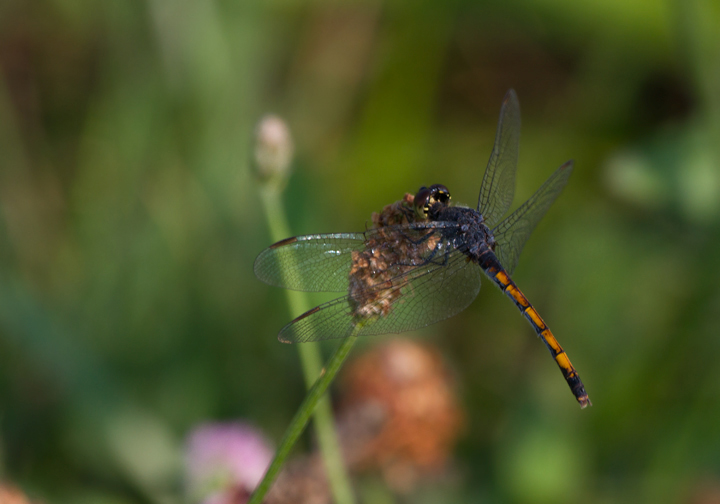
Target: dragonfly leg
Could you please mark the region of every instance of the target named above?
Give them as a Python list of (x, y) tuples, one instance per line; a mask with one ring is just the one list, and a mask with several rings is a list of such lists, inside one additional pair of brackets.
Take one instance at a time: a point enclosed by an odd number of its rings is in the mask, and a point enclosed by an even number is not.
[(429, 232), (418, 239), (414, 240), (408, 235), (401, 231), (401, 234), (406, 241), (414, 245), (420, 245), (424, 243), (432, 237), (434, 236), (438, 229), (432, 228), (427, 228)]
[(435, 260), (439, 247), (437, 246), (432, 249), (432, 250), (429, 256), (423, 259), (423, 261), (419, 263), (397, 263), (398, 265), (403, 266), (421, 267), (429, 264), (433, 264), (439, 266), (444, 266), (448, 264), (449, 250), (446, 248), (442, 256), (442, 260), (438, 261)]

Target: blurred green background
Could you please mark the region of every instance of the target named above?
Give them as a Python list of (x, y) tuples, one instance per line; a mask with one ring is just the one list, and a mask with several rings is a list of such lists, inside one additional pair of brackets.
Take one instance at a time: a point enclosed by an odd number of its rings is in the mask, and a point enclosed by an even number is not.
[(509, 300), (487, 282), (475, 303), (460, 315), (415, 336), (438, 346), (456, 375), (468, 422), (455, 454), (456, 479), (431, 497), (433, 502), (720, 502), (720, 491), (720, 163), (720, 4), (713, 0), (666, 1), (642, 0), (383, 1), (81, 0), (5, 0), (0, 3), (0, 417), (2, 477), (47, 502), (180, 502), (182, 440), (199, 421), (242, 418), (255, 424), (277, 442), (304, 394), (296, 348), (278, 343), (276, 333), (290, 318), (283, 293), (254, 279), (252, 260), (270, 241), (250, 163), (254, 125), (266, 111), (284, 116), (294, 136), (297, 157), (284, 197), (294, 234), (363, 230), (372, 212), (425, 184), (444, 183), (457, 200), (474, 206), (505, 90), (516, 88), (522, 108), (523, 124), (515, 206), (523, 201), (566, 159), (576, 159), (571, 182), (528, 242), (514, 278), (554, 331), (583, 378), (594, 406), (581, 412), (545, 350)]

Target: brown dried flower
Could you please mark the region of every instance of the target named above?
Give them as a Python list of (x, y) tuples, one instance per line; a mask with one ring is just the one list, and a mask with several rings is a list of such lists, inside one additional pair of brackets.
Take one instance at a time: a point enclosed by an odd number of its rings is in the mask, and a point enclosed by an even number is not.
[(463, 415), (454, 391), (454, 385), (437, 350), (405, 339), (397, 339), (370, 351), (350, 363), (341, 378), (343, 393), (340, 427), (348, 464), (355, 470), (379, 469), (390, 486), (400, 491), (410, 491), (420, 477), (441, 472), (445, 466), (463, 423)]

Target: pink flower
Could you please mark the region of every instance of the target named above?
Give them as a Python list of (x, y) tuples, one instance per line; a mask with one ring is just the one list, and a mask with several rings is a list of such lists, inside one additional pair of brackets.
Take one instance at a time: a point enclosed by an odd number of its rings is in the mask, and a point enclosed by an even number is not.
[(231, 502), (227, 498), (234, 494), (249, 494), (260, 482), (273, 457), (273, 450), (269, 443), (258, 430), (244, 423), (210, 423), (199, 426), (189, 436), (186, 449), (186, 470), (188, 489), (194, 499), (210, 498), (211, 502)]

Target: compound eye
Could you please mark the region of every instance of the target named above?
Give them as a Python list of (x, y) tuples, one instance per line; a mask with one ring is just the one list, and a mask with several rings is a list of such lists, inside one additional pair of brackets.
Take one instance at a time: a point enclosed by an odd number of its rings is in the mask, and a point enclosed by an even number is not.
[(433, 198), (437, 201), (444, 204), (449, 202), (451, 198), (449, 191), (445, 185), (439, 184), (435, 184), (430, 187), (430, 189), (433, 194)]
[(415, 195), (414, 202), (415, 209), (417, 213), (423, 216), (427, 214), (429, 210), (430, 200), (434, 193), (429, 188), (425, 187), (421, 187), (417, 194)]

